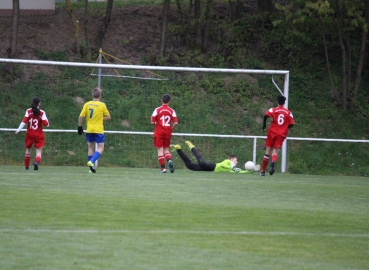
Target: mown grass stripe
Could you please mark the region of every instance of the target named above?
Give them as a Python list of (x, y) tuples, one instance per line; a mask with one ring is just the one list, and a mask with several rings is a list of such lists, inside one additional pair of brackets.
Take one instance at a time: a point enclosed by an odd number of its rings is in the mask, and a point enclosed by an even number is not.
[(68, 229), (64, 230), (54, 229), (55, 230), (49, 229), (0, 229), (1, 233), (9, 232), (30, 233), (90, 233), (116, 233), (120, 234), (131, 233), (138, 233), (161, 234), (197, 234), (210, 235), (214, 234), (233, 235), (261, 235), (268, 236), (266, 235), (277, 236), (306, 236), (329, 237), (349, 237), (368, 238), (369, 234), (348, 234), (326, 233), (313, 233), (291, 232), (273, 232), (251, 231), (196, 231), (192, 230), (188, 231), (178, 230), (78, 230), (80, 229), (72, 230)]

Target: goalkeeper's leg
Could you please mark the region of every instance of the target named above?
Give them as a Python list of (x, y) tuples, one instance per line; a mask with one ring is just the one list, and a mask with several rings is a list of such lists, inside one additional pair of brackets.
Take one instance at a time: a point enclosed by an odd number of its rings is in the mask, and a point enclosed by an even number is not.
[(212, 162), (205, 162), (203, 158), (198, 152), (196, 149), (197, 148), (192, 148), (192, 152), (195, 156), (198, 161), (199, 165), (201, 166), (202, 170), (207, 171), (214, 171), (216, 164)]
[(181, 149), (176, 149), (177, 152), (181, 158), (184, 162), (187, 168), (194, 171), (201, 171), (203, 170), (200, 165), (192, 162), (184, 153)]

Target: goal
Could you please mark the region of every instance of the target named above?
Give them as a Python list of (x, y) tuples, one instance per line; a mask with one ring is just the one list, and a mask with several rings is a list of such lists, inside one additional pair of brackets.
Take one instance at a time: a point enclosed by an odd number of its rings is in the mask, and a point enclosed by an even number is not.
[[(40, 95), (42, 102), (42, 107), (46, 112), (51, 124), (46, 130), (46, 144), (43, 154), (43, 163), (50, 165), (81, 165), (85, 163), (86, 147), (84, 139), (77, 135), (76, 129), (78, 116), (83, 103), (91, 99), (91, 90), (98, 85), (103, 89), (103, 98), (113, 118), (105, 126), (107, 137), (104, 155), (99, 165), (133, 167), (157, 167), (156, 154), (152, 145), (152, 127), (150, 123), (150, 117), (153, 110), (160, 105), (160, 96), (166, 92), (172, 95), (171, 105), (177, 112), (179, 123), (171, 142), (183, 144), (185, 140), (191, 140), (203, 154), (205, 159), (217, 162), (222, 160), (229, 154), (237, 154), (241, 163), (252, 159), (256, 163), (261, 163), (265, 134), (261, 129), (262, 121), (265, 110), (275, 106), (275, 99), (278, 94), (274, 86), (283, 85), (281, 92), (288, 98), (284, 106), (288, 107), (289, 71), (280, 70), (230, 69), (131, 65), (96, 63), (86, 63), (8, 59), (0, 59), (0, 64), (14, 63), (20, 80), (14, 80), (13, 85), (3, 84), (5, 91), (2, 102), (16, 102), (20, 109), (7, 119), (0, 133), (0, 139), (3, 143), (0, 164), (20, 164), (24, 154), (22, 133), (10, 139), (9, 133), (16, 129), (33, 96)], [(281, 163), (281, 172), (287, 172), (287, 143), (282, 146)], [(106, 75), (117, 70), (123, 75), (102, 77), (103, 72)], [(99, 71), (99, 76), (91, 76), (94, 69)]]

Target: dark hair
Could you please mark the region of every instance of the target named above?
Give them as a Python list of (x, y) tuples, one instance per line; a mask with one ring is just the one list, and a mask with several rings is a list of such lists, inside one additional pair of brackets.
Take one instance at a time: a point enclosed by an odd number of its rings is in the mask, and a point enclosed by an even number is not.
[(162, 102), (166, 104), (170, 102), (171, 98), (172, 97), (168, 94), (164, 94), (162, 97)]
[(33, 114), (37, 117), (40, 115), (40, 109), (38, 107), (41, 101), (42, 100), (38, 97), (34, 97), (32, 100), (32, 102), (31, 106)]
[(285, 103), (286, 97), (280, 94), (277, 99), (278, 104), (280, 105), (284, 105)]
[(228, 159), (237, 158), (237, 156), (235, 155), (230, 155), (229, 154)]

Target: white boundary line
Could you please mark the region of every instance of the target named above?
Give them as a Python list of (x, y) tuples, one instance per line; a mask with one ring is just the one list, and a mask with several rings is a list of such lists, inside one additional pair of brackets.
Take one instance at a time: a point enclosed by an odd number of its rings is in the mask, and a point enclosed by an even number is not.
[(101, 230), (82, 230), (64, 229), (66, 230), (58, 229), (53, 230), (51, 229), (6, 229), (2, 228), (4, 229), (0, 229), (0, 233), (12, 233), (16, 232), (21, 233), (72, 233), (79, 234), (116, 233), (121, 234), (136, 233), (145, 234), (143, 233), (154, 234), (181, 234), (214, 235), (250, 235), (273, 236), (299, 236), (334, 237), (341, 237), (364, 238), (369, 238), (369, 234), (350, 234), (328, 233), (314, 233), (292, 232), (273, 232), (251, 231), (196, 231), (188, 230), (190, 231), (162, 230)]

